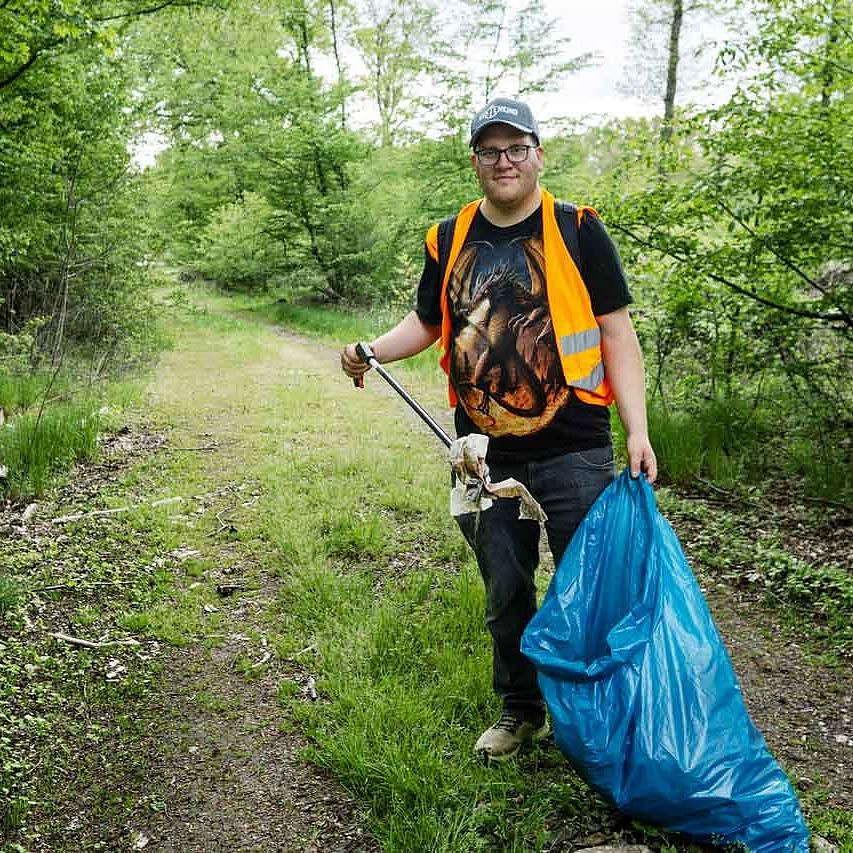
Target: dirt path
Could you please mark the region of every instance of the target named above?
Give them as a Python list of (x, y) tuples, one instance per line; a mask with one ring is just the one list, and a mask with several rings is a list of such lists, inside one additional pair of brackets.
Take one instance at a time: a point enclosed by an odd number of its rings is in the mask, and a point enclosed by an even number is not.
[[(196, 648), (178, 649), (169, 656), (163, 676), (168, 688), (161, 697), (160, 715), (164, 725), (156, 759), (151, 763), (150, 774), (159, 781), (165, 808), (138, 821), (134, 836), (137, 848), (167, 852), (250, 851), (254, 853), (331, 851), (338, 853), (379, 850), (363, 827), (363, 817), (354, 801), (337, 785), (299, 757), (306, 741), (284, 721), (276, 687), (283, 678), (301, 676), (288, 670), (286, 663), (269, 666), (259, 663), (260, 676), (250, 681), (234, 667), (246, 650), (243, 604), (228, 605), (222, 626), (230, 637), (221, 645), (207, 651)], [(311, 701), (306, 677), (305, 699)]]
[(823, 669), (810, 662), (804, 650), (777, 621), (762, 611), (758, 602), (750, 596), (740, 596), (732, 589), (718, 588), (707, 597), (737, 672), (750, 713), (773, 751), (801, 791), (814, 790), (819, 786), (830, 791), (832, 803), (844, 808), (853, 808), (853, 682), (849, 670)]
[[(175, 452), (188, 453), (186, 477), (195, 494), (209, 497), (183, 509), (172, 521), (186, 536), (170, 554), (173, 561), (201, 559), (201, 573), (178, 573), (186, 590), (201, 583), (220, 591), (214, 603), (205, 605), (201, 629), (186, 646), (164, 647), (160, 660), (162, 691), (147, 699), (146, 776), (103, 778), (104, 786), (116, 785), (139, 804), (121, 826), (107, 826), (78, 799), (67, 806), (65, 837), (53, 836), (32, 850), (138, 850), (207, 853), (214, 851), (333, 851), (379, 851), (359, 804), (300, 755), (306, 744), (281, 700), (315, 702), (310, 653), (281, 652), (267, 643), (265, 619), (278, 594), (282, 578), (252, 562), (262, 543), (244, 540), (259, 497), (248, 460), (262, 458), (268, 436), (259, 417), (281, 386), (315, 384), (330, 388), (341, 382), (334, 353), (315, 343), (256, 324), (249, 337), (243, 329), (245, 358), (217, 352), (215, 335), (195, 335), (195, 348), (180, 347), (164, 357), (152, 381), (134, 434), (144, 435), (143, 422), (170, 417), (166, 449), (152, 441), (154, 456), (128, 461), (124, 482), (118, 484), (115, 467), (109, 468), (109, 485), (132, 500), (141, 485), (173, 476)], [(803, 791), (820, 786), (835, 806), (853, 808), (853, 677), (849, 670), (823, 670), (813, 664), (787, 631), (760, 609), (756, 600), (712, 577), (700, 576), (740, 677), (749, 708), (769, 743)], [(60, 497), (53, 512), (85, 509), (104, 483), (95, 473), (84, 487)], [(437, 408), (441, 392), (439, 387), (425, 402)], [(199, 534), (195, 520), (205, 518), (209, 527)]]
[[(347, 792), (299, 755), (307, 744), (285, 713), (279, 695), (283, 684), (293, 687), (300, 702), (317, 700), (312, 677), (303, 660), (287, 659), (267, 644), (260, 615), (272, 607), (281, 579), (251, 565), (251, 554), (240, 545), (230, 506), (216, 512), (218, 527), (207, 536), (206, 562), (215, 566), (203, 579), (224, 591), (215, 604), (207, 606), (216, 622), (212, 638), (172, 651), (164, 662), (163, 684), (168, 685), (159, 702), (164, 729), (150, 772), (158, 781), (166, 807), (140, 822), (135, 834), (137, 849), (186, 853), (275, 853), (350, 853), (380, 849), (365, 827), (363, 812)], [(170, 445), (193, 447), (213, 443), (217, 449), (197, 460), (203, 489), (247, 488), (240, 453), (255, 453), (258, 427), (237, 389), (245, 382), (261, 409), (280, 383), (335, 380), (331, 352), (318, 353), (316, 344), (258, 325), (263, 342), (257, 357), (242, 364), (217, 364), (216, 355), (203, 350), (171, 353), (164, 358), (150, 387), (147, 404), (172, 409), (185, 381), (199, 381), (199, 363), (210, 363), (203, 386), (194, 388), (196, 404), (171, 430)]]

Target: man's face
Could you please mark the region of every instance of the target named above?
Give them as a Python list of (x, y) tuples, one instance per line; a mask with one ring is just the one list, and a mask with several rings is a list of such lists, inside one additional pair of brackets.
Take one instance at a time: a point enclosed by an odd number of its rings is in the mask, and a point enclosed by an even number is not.
[[(538, 178), (543, 162), (543, 153), (541, 147), (533, 147), (528, 152), (527, 159), (520, 163), (511, 163), (504, 153), (495, 165), (486, 165), (479, 162), (476, 153), (472, 154), (472, 163), (486, 198), (497, 207), (506, 210), (524, 206), (538, 189)], [(527, 145), (534, 146), (533, 136), (506, 125), (498, 124), (486, 128), (479, 136), (474, 147), (475, 151), (483, 149), (504, 149), (514, 145)]]

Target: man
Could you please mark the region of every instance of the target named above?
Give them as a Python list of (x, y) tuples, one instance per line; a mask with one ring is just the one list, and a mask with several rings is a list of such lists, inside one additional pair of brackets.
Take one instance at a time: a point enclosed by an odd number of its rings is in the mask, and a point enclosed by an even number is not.
[[(594, 210), (560, 207), (538, 183), (544, 157), (537, 124), (525, 102), (497, 98), (474, 116), (471, 128), (472, 163), (485, 197), (464, 207), (451, 225), (433, 226), (427, 234), (425, 263), (414, 311), (370, 345), (381, 364), (412, 356), (440, 339), (458, 435), (480, 432), (489, 436), (488, 464), (492, 481), (513, 477), (526, 485), (548, 516), (545, 528), (556, 565), (592, 502), (615, 477), (608, 405), (614, 398), (626, 432), (631, 475), (644, 471), (650, 482), (656, 478), (656, 459), (648, 438), (642, 357), (627, 307), (631, 299), (617, 252)], [(487, 592), (487, 623), (493, 640), (493, 685), (504, 706), (500, 719), (477, 740), (475, 750), (490, 761), (510, 758), (522, 746), (547, 734), (549, 729), (533, 666), (520, 652), (520, 638), (536, 607), (534, 575), (538, 562), (539, 524), (519, 519), (516, 501), (499, 500), (486, 512), (459, 516), (460, 527), (476, 554)], [(366, 369), (351, 343), (341, 353), (342, 370), (360, 384)], [(575, 228), (577, 262), (563, 237), (566, 228)]]

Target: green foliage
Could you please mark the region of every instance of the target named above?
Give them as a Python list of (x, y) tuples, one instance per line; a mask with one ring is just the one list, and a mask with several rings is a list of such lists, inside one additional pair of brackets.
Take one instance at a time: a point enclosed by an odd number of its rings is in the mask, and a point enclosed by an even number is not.
[(820, 625), (819, 632), (831, 638), (833, 646), (841, 652), (850, 655), (853, 651), (853, 579), (848, 571), (839, 566), (814, 567), (779, 550), (771, 554), (763, 553), (760, 548), (755, 555), (757, 561), (765, 566), (769, 586), (793, 609), (808, 616)]
[[(12, 334), (0, 330), (0, 382), (4, 381), (2, 376), (15, 372), (23, 371), (32, 361), (37, 350), (37, 336), (39, 329), (45, 324), (45, 318), (37, 317), (30, 317), (20, 327), (16, 333)], [(0, 403), (7, 397), (0, 389)]]
[[(607, 131), (623, 148), (606, 147), (610, 164), (601, 174), (600, 205), (631, 270), (638, 307), (636, 326), (647, 357), (651, 396), (670, 413), (671, 429), (659, 420), (657, 427), (672, 453), (684, 452), (685, 460), (660, 455), (674, 478), (717, 468), (723, 478), (758, 478), (762, 463), (769, 472), (785, 471), (806, 479), (813, 493), (850, 501), (853, 464), (846, 439), (853, 416), (853, 391), (845, 378), (853, 365), (853, 309), (851, 279), (853, 156), (848, 128), (853, 117), (848, 95), (852, 50), (849, 38), (850, 9), (843, 4), (762, 0), (753, 4), (757, 27), (726, 47), (717, 66), (722, 76), (738, 74), (739, 85), (731, 98), (719, 108), (682, 115), (674, 136), (662, 149), (655, 126)], [(713, 413), (717, 399), (736, 406), (716, 412), (722, 432), (728, 431), (727, 416), (735, 412), (734, 433), (721, 440), (704, 417)], [(678, 422), (693, 429), (678, 436)]]
[[(16, 364), (71, 341), (86, 344), (95, 364), (140, 354), (154, 341), (146, 279), (147, 253), (155, 251), (227, 287), (277, 291), (290, 305), (299, 300), (407, 308), (422, 267), (424, 230), (479, 193), (469, 167), (465, 131), (471, 108), (495, 92), (549, 91), (589, 57), (573, 56), (538, 8), (511, 9), (503, 0), (450, 11), (434, 4), (324, 3), (316, 0), (165, 7), (153, 16), (122, 0), (94, 4), (17, 0), (0, 11), (0, 142), (2, 146), (0, 252), (0, 357), (14, 345)], [(732, 451), (737, 429), (752, 449), (749, 421), (712, 426), (716, 400), (737, 401), (761, 414), (777, 409), (788, 469), (825, 493), (848, 489), (851, 386), (844, 379), (853, 367), (851, 187), (850, 9), (824, 0), (749, 0), (755, 25), (723, 47), (716, 66), (722, 84), (733, 84), (733, 95), (718, 108), (682, 111), (666, 144), (655, 121), (622, 120), (574, 134), (546, 134), (547, 186), (563, 197), (598, 205), (618, 241), (630, 271), (653, 398), (674, 417), (702, 420), (699, 445), (670, 467), (751, 477), (750, 454)], [(157, 131), (169, 146), (147, 175), (128, 176), (128, 142), (143, 129)], [(353, 126), (358, 97), (375, 102), (383, 145)], [(346, 56), (359, 49), (368, 69), (362, 80)], [(480, 60), (467, 49), (474, 43), (493, 46)]]
[[(278, 5), (236, 3), (225, 12), (198, 10), (182, 22), (151, 21), (139, 35), (140, 64), (151, 65), (150, 53), (158, 58), (146, 81), (146, 97), (164, 113), (181, 116), (171, 127), (161, 129), (173, 141), (173, 149), (161, 158), (161, 169), (148, 178), (157, 207), (154, 215), (160, 231), (170, 236), (166, 248), (177, 260), (233, 281), (233, 272), (247, 287), (274, 281), (293, 293), (309, 294), (329, 301), (374, 299), (389, 277), (394, 261), (393, 251), (376, 243), (372, 221), (353, 182), (369, 147), (341, 123), (341, 88), (327, 85), (313, 68), (312, 52), (328, 47), (324, 7), (296, 1), (283, 9)], [(245, 260), (239, 260), (240, 245), (251, 247)], [(229, 235), (238, 237), (240, 242), (227, 246)], [(263, 234), (261, 249), (255, 241)]]
[(15, 609), (23, 597), (23, 591), (20, 585), (14, 580), (4, 575), (0, 575), (0, 618), (3, 618), (8, 613)]
[(139, 222), (135, 180), (128, 174), (128, 141), (132, 132), (130, 83), (126, 65), (114, 51), (114, 33), (99, 21), (109, 10), (68, 2), (52, 4), (14, 2), (0, 10), (0, 15), (12, 25), (2, 36), (18, 43), (15, 49), (0, 52), (0, 142), (4, 167), (0, 171), (0, 209), (4, 210), (0, 238), (0, 329), (24, 342), (32, 357), (45, 350), (58, 357), (69, 340), (90, 344), (106, 362), (119, 356), (129, 334), (138, 334), (146, 314), (141, 305), (145, 281), (140, 272), (145, 233)]
[(108, 41), (109, 33), (100, 30), (92, 16), (92, 5), (78, 0), (60, 0), (56, 2), (46, 2), (42, 0), (15, 0), (0, 7), (0, 88), (6, 88), (25, 73), (46, 54), (99, 38), (104, 41)]
[(263, 197), (247, 191), (241, 200), (219, 208), (212, 214), (210, 222), (201, 232), (198, 249), (199, 254), (196, 266), (203, 276), (227, 288), (250, 288), (261, 289), (270, 287), (284, 267), (286, 256), (284, 245), (269, 234), (274, 210)]

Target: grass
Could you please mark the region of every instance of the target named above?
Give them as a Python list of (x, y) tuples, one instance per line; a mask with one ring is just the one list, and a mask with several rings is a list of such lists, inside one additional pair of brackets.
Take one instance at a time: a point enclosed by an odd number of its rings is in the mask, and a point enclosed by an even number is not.
[[(370, 341), (394, 326), (411, 308), (405, 305), (395, 306), (378, 306), (369, 310), (364, 308), (322, 304), (318, 305), (296, 303), (285, 300), (270, 301), (270, 297), (258, 297), (242, 294), (232, 298), (232, 310), (239, 310), (251, 316), (260, 317), (281, 327), (295, 330), (304, 335), (320, 339), (339, 347), (358, 340)], [(406, 361), (406, 373), (434, 374), (437, 361), (436, 351), (431, 347), (425, 352)]]
[(51, 377), (45, 373), (36, 372), (12, 373), (0, 370), (0, 405), (3, 409), (7, 418), (18, 412), (26, 411), (38, 403), (49, 391), (51, 384)]
[[(86, 522), (63, 531), (67, 540), (2, 546), (7, 587), (0, 585), (0, 749), (7, 831), (20, 841), (61, 823), (60, 793), (77, 743), (90, 743), (94, 759), (84, 784), (120, 823), (134, 804), (113, 803), (95, 777), (118, 730), (128, 763), (144, 776), (147, 757), (134, 752), (133, 719), (144, 724), (143, 697), (157, 686), (157, 660), (134, 667), (134, 678), (119, 688), (103, 684), (103, 654), (73, 651), (26, 632), (27, 621), (58, 609), (85, 635), (133, 636), (176, 644), (194, 643), (217, 630), (217, 613), (205, 613), (204, 604), (216, 599), (209, 572), (225, 558), (214, 533), (223, 517), (235, 525), (232, 544), (246, 562), (249, 582), (272, 576), (279, 590), (254, 613), (245, 631), (265, 636), (281, 658), (310, 663), (320, 701), (308, 704), (286, 673), (277, 685), (284, 727), (295, 724), (311, 738), (307, 757), (352, 792), (368, 807), (369, 828), (387, 851), (537, 851), (574, 846), (597, 834), (612, 843), (645, 843), (659, 852), (696, 850), (682, 840), (621, 818), (574, 774), (556, 748), (547, 744), (502, 767), (485, 768), (472, 755), (472, 740), (499, 712), (490, 684), (490, 649), (483, 622), (483, 589), (477, 568), (447, 512), (447, 468), (442, 447), (376, 377), (358, 392), (340, 374), (333, 345), (374, 333), (370, 324), (305, 314), (324, 346), (294, 344), (251, 316), (252, 304), (194, 292), (174, 322), (178, 348), (165, 355), (145, 397), (144, 419), (170, 427), (172, 448), (217, 442), (216, 453), (164, 452), (134, 466), (102, 493), (98, 501), (116, 505), (132, 495), (152, 498), (183, 495), (189, 505), (162, 511), (140, 510), (109, 526)], [(444, 384), (430, 352), (417, 363), (395, 366), (395, 374), (435, 413), (445, 417)], [(853, 831), (843, 815), (815, 797), (806, 802), (811, 822), (851, 852)], [(48, 742), (53, 745), (35, 790), (27, 783)], [(219, 715), (228, 710), (200, 694), (196, 703)], [(28, 728), (23, 713), (45, 722)], [(178, 546), (196, 556), (174, 558)], [(116, 584), (107, 597), (97, 583)], [(64, 720), (59, 709), (76, 709)]]
[(807, 496), (825, 498), (853, 507), (853, 468), (851, 464), (849, 443), (844, 435), (812, 437), (797, 433), (787, 420), (788, 399), (769, 400), (757, 409), (750, 401), (734, 397), (702, 401), (694, 404), (691, 411), (669, 411), (654, 403), (649, 405), (649, 433), (659, 459), (663, 480), (688, 487), (700, 476), (725, 488), (739, 490), (753, 486), (763, 486), (771, 479), (796, 481)]
[(87, 401), (47, 409), (40, 414), (21, 415), (0, 431), (0, 462), (6, 469), (6, 476), (2, 483), (6, 495), (13, 499), (23, 499), (42, 495), (50, 485), (55, 474), (66, 471), (74, 463), (92, 458), (96, 452), (100, 418), (96, 404)]
[(139, 393), (139, 381), (125, 378), (94, 386), (83, 385), (76, 388), (70, 371), (53, 378), (46, 373), (29, 373), (13, 374), (0, 372), (0, 406), (5, 411), (6, 423), (0, 426), (0, 469), (5, 469), (0, 478), (0, 496), (19, 501), (40, 497), (76, 463), (92, 459), (97, 454), (99, 433), (112, 427), (112, 413), (122, 411)]

